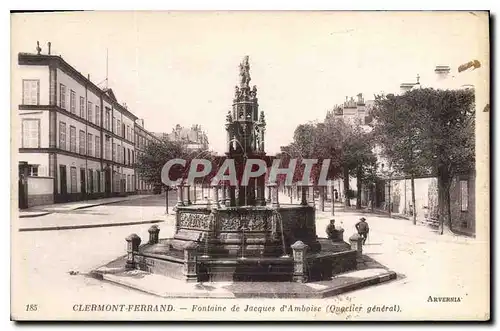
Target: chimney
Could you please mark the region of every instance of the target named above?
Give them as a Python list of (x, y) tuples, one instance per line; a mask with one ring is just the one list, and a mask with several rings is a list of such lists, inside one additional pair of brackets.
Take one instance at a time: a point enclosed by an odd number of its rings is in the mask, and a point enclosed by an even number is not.
[(49, 40), (48, 45), (48, 55), (51, 55), (51, 43)]

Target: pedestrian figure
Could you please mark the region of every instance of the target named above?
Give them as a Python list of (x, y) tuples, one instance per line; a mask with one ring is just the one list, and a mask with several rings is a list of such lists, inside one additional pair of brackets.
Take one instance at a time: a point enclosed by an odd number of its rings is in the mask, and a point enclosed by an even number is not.
[(368, 236), (369, 230), (369, 226), (364, 217), (361, 217), (360, 220), (355, 226), (357, 230), (359, 235), (363, 238), (363, 243), (364, 245), (366, 241)]
[(343, 234), (344, 230), (342, 226), (338, 227), (335, 226), (335, 219), (331, 219), (329, 224), (327, 225), (326, 229), (327, 237), (333, 241), (343, 241)]

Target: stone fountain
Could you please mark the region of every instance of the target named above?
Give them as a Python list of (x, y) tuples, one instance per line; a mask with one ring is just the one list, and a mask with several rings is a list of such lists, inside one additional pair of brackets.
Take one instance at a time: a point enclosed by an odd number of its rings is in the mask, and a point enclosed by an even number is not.
[[(159, 238), (159, 228), (155, 225), (149, 229), (149, 240), (141, 245), (141, 239), (136, 235), (127, 236), (127, 250), (126, 267), (193, 282), (240, 281), (290, 281), (301, 282), (330, 279), (333, 275), (355, 269), (358, 252), (342, 240), (317, 239), (314, 206), (309, 205), (306, 198), (307, 187), (302, 187), (302, 198), (300, 204), (279, 204), (278, 186), (274, 183), (266, 183), (264, 175), (252, 178), (246, 186), (213, 185), (211, 202), (200, 204), (192, 203), (188, 187), (180, 184), (177, 191), (178, 197), (176, 208), (175, 235), (171, 238)], [(263, 159), (269, 166), (272, 159), (265, 154), (264, 143), (266, 124), (263, 110), (260, 114), (256, 86), (250, 87), (250, 68), (248, 55), (240, 64), (240, 80), (235, 89), (232, 110), (227, 115), (225, 126), (227, 133), (226, 157), (234, 159), (237, 169), (241, 169), (247, 159)]]

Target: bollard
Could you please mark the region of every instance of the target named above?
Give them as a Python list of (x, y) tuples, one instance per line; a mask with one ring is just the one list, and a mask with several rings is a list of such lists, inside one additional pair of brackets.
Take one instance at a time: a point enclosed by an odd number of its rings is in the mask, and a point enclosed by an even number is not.
[(177, 203), (175, 207), (175, 209), (179, 206), (184, 206), (183, 197), (183, 185), (181, 184), (180, 183), (177, 187)]
[(293, 277), (293, 281), (296, 282), (303, 283), (307, 281), (306, 258), (306, 253), (309, 246), (300, 241), (296, 241), (291, 247), (293, 251), (293, 260), (294, 266)]
[(226, 206), (227, 200), (227, 188), (225, 184), (224, 183), (221, 187), (221, 194), (222, 194), (221, 198), (222, 206)]
[(136, 264), (134, 256), (135, 256), (135, 252), (138, 252), (141, 241), (140, 237), (136, 234), (132, 234), (125, 238), (127, 245), (127, 257), (126, 268), (129, 269), (134, 269), (136, 268)]
[(149, 244), (153, 245), (154, 244), (158, 244), (159, 242), (159, 234), (160, 230), (158, 226), (157, 225), (153, 225), (149, 228), (148, 233), (149, 231)]
[(197, 282), (198, 278), (197, 267), (197, 254), (198, 244), (195, 242), (190, 242), (184, 249), (184, 268), (183, 273), (187, 282)]
[(301, 203), (299, 204), (306, 206), (308, 205), (307, 200), (307, 188), (306, 186), (302, 186), (301, 189)]
[(214, 185), (212, 186), (213, 198), (213, 204), (212, 208), (216, 208), (216, 209), (220, 208), (219, 197), (219, 187), (218, 185)]
[(190, 195), (190, 185), (186, 185), (185, 187), (186, 191), (186, 199), (187, 197), (186, 205), (188, 205), (188, 206), (192, 204), (191, 198)]
[(270, 188), (271, 192), (271, 201), (272, 207), (277, 208), (279, 207), (279, 189), (277, 184), (275, 183), (269, 183), (268, 186)]
[(360, 257), (362, 256), (362, 243), (363, 239), (358, 233), (354, 233), (349, 239), (350, 245), (351, 245), (351, 249), (357, 251), (357, 256)]

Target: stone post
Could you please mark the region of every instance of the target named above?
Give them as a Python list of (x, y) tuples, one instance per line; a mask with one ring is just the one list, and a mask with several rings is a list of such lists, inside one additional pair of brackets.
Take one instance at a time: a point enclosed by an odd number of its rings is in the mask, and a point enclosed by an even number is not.
[(188, 185), (187, 185), (185, 186), (186, 190), (186, 199), (187, 197), (186, 205), (190, 205), (192, 204), (190, 196), (190, 187), (192, 186)]
[(293, 251), (293, 262), (294, 266), (293, 277), (293, 281), (296, 282), (303, 283), (307, 281), (307, 276), (306, 253), (309, 246), (300, 241), (296, 241), (291, 247)]
[(301, 189), (301, 205), (306, 206), (308, 205), (307, 200), (307, 186), (302, 186)]
[(272, 207), (276, 207), (275, 208), (279, 207), (279, 188), (277, 184), (275, 183), (269, 183), (268, 186), (270, 188), (271, 192), (271, 201)]
[(219, 207), (220, 209), (219, 198), (219, 187), (218, 185), (214, 185), (213, 187), (212, 185), (213, 199), (213, 207), (218, 209)]
[(309, 199), (310, 203), (314, 208), (316, 207), (315, 204), (315, 197), (314, 193), (315, 193), (314, 189), (314, 185), (311, 184), (309, 187)]
[(221, 189), (222, 198), (221, 196), (222, 203), (222, 206), (227, 206), (227, 188), (226, 184), (222, 184)]
[(264, 176), (261, 176), (257, 178), (256, 183), (256, 204), (259, 206), (264, 206), (266, 205), (265, 192), (265, 180)]
[(360, 257), (362, 256), (362, 243), (363, 239), (358, 233), (354, 233), (349, 239), (350, 245), (351, 245), (351, 249), (357, 251), (357, 256)]
[(183, 185), (182, 183), (177, 186), (177, 205), (175, 206), (184, 206), (183, 197)]
[(270, 202), (271, 202), (271, 197), (272, 195), (271, 188), (272, 187), (268, 186), (268, 189), (267, 200), (265, 201)]
[(160, 230), (158, 226), (157, 225), (153, 225), (149, 228), (148, 233), (149, 231), (149, 244), (153, 245), (154, 244), (158, 244), (159, 242), (159, 234)]
[(141, 241), (140, 237), (136, 234), (131, 234), (125, 239), (127, 243), (127, 257), (126, 268), (129, 269), (135, 269), (136, 267), (136, 263), (134, 258), (135, 252), (138, 252)]
[(197, 282), (198, 278), (197, 261), (197, 254), (198, 244), (195, 242), (190, 242), (184, 249), (184, 266), (183, 273), (187, 282)]

